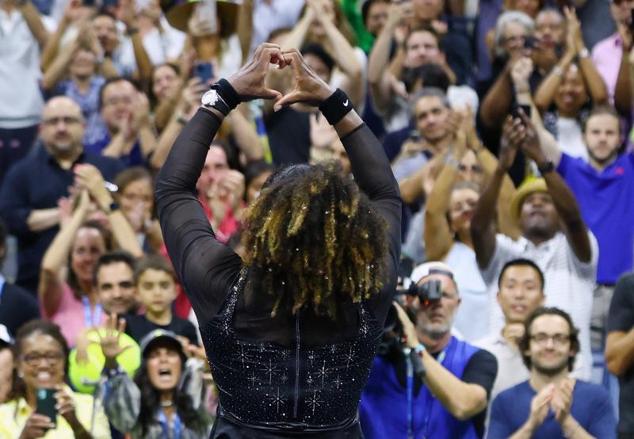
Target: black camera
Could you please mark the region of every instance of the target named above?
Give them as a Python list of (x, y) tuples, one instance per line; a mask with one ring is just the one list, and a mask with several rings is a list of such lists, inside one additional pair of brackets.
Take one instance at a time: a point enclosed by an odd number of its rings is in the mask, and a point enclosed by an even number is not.
[(422, 306), (427, 307), (433, 302), (441, 300), (442, 294), (442, 284), (440, 280), (432, 279), (421, 284), (411, 283), (407, 291), (407, 295), (418, 297)]

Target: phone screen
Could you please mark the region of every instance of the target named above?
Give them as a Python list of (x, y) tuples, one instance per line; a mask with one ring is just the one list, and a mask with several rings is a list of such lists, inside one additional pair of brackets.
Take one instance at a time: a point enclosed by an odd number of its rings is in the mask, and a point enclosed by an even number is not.
[(514, 105), (511, 111), (511, 116), (514, 118), (520, 118), (520, 114), (519, 110), (521, 109), (522, 111), (526, 116), (526, 117), (530, 119), (531, 115), (531, 109), (530, 105), (521, 105), (515, 104), (517, 105)]
[(56, 402), (55, 393), (58, 391), (55, 389), (48, 389), (42, 388), (37, 390), (36, 394), (37, 398), (36, 413), (41, 414), (50, 418), (53, 423), (56, 423), (57, 412), (56, 407)]
[(195, 64), (194, 69), (194, 74), (200, 79), (203, 84), (208, 84), (213, 77), (213, 67), (211, 63), (207, 62), (201, 62)]

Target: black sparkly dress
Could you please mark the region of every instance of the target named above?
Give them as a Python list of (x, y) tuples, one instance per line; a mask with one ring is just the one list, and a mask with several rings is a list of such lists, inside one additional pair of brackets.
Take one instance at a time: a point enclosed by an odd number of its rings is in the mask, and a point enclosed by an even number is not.
[(366, 126), (362, 125), (341, 139), (350, 159), (355, 180), (388, 224), (389, 252), (386, 256), (389, 274), (382, 293), (359, 304), (343, 304), (335, 319), (317, 315), (306, 307), (293, 315), (270, 316), (275, 297), (264, 292), (246, 293), (256, 288), (244, 289), (249, 277), (249, 268), (243, 266), (240, 257), (229, 248), (217, 241), (197, 198), (195, 185), (202, 169), (209, 146), (219, 127), (219, 119), (205, 110), (199, 110), (178, 137), (158, 178), (156, 189), (157, 208), (165, 241), (172, 261), (196, 314), (220, 397), (218, 415), (211, 438), (362, 438), (358, 420), (358, 408), (361, 392), (366, 382), (394, 290), (400, 246), (401, 203), (397, 185), (381, 145)]

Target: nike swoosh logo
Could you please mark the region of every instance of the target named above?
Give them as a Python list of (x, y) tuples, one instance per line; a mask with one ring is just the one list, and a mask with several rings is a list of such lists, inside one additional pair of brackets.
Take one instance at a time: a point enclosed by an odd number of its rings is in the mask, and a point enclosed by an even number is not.
[(343, 104), (346, 108), (348, 106), (349, 102), (349, 100), (345, 100), (347, 101), (343, 102)]

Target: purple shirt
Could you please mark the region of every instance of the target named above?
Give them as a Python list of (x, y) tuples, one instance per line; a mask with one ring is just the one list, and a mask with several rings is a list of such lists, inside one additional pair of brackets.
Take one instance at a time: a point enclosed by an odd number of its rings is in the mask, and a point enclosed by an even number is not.
[(603, 284), (615, 284), (622, 273), (632, 270), (634, 257), (634, 154), (622, 154), (611, 164), (602, 171), (598, 171), (582, 159), (572, 157), (564, 153), (557, 169), (573, 192), (578, 202), (584, 220), (597, 239), (599, 246), (599, 255), (597, 277), (597, 282)]
[(622, 48), (623, 44), (620, 36), (617, 32), (611, 36), (597, 43), (592, 50), (592, 60), (599, 73), (603, 79), (607, 87), (610, 98), (613, 101), (617, 79), (622, 57)]

